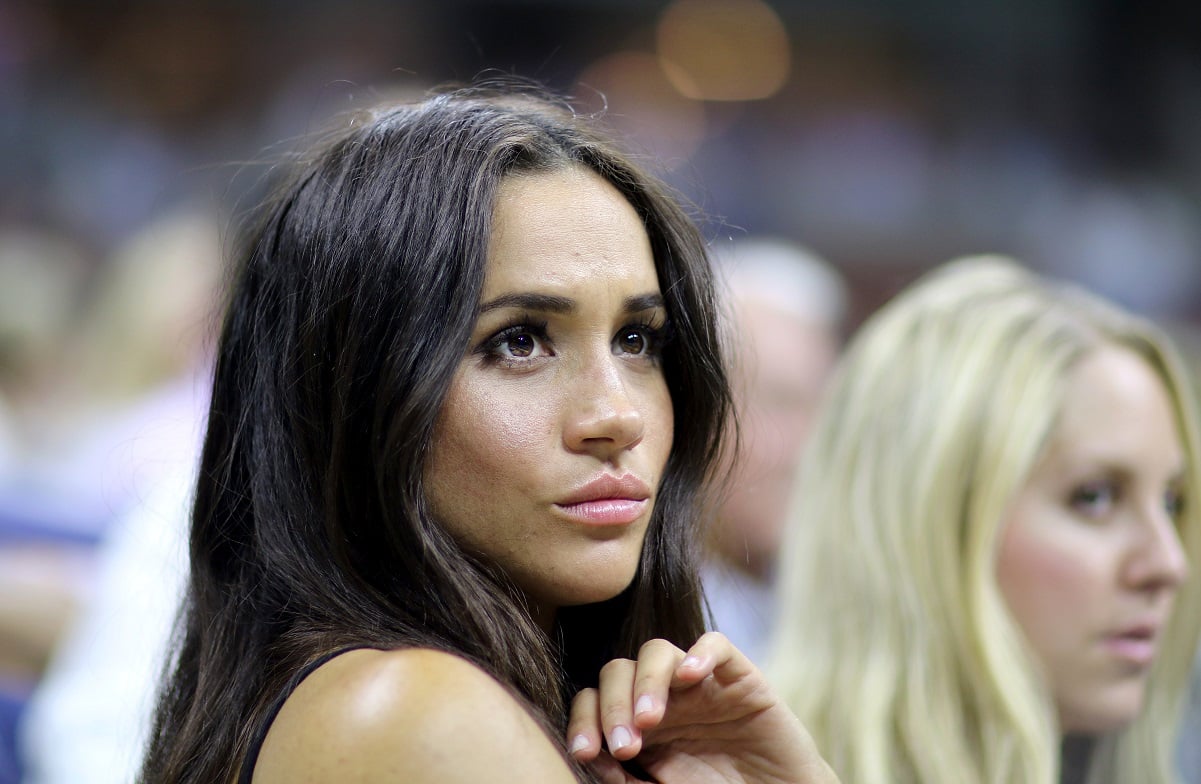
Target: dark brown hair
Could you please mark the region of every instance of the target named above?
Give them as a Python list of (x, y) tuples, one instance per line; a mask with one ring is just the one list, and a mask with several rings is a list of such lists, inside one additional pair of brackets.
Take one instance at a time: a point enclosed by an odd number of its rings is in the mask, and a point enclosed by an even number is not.
[[(562, 103), (527, 89), (474, 87), (437, 94), (419, 104), (383, 107), (364, 114), (293, 167), (290, 179), (266, 205), (240, 259), (221, 338), (191, 534), (191, 573), (177, 654), (163, 691), (143, 776), (144, 782), (230, 782), (254, 732), (290, 677), (307, 663), (342, 646), (427, 647), (451, 651), (474, 662), (512, 689), (559, 744), (571, 692), (594, 679), (602, 663), (613, 656), (633, 656), (645, 640), (659, 636), (686, 647), (704, 630), (696, 562), (701, 489), (719, 449), (729, 395), (719, 349), (710, 271), (699, 231), (668, 190)], [(608, 602), (560, 611), (554, 640), (536, 627), (504, 573), (461, 549), (428, 513), (421, 476), (436, 418), (473, 326), (484, 274), (495, 192), (505, 176), (584, 165), (620, 190), (641, 217), (649, 236), (674, 338), (664, 349), (663, 367), (674, 405), (674, 441), (637, 575), (628, 590)]]

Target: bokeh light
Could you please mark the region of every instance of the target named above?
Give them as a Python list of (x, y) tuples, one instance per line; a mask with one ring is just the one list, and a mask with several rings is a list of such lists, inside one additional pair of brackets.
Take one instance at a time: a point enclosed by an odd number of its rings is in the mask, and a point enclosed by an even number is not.
[(657, 49), (662, 67), (667, 77), (680, 93), (692, 99), (714, 101), (743, 101), (763, 99), (774, 95), (787, 81), (790, 68), (789, 40), (784, 24), (772, 8), (760, 0), (677, 0), (664, 11), (657, 28)]

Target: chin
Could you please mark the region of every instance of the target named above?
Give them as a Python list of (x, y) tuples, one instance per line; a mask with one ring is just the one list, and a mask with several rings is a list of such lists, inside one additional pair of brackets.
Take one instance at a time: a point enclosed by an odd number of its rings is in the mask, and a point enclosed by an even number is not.
[(617, 596), (627, 589), (633, 581), (636, 569), (630, 566), (630, 569), (594, 571), (582, 569), (570, 576), (570, 582), (565, 582), (550, 586), (542, 593), (547, 603), (559, 607), (580, 606), (607, 601)]
[(558, 604), (563, 607), (572, 606), (580, 606), (604, 602), (614, 598), (619, 595), (629, 587), (633, 580), (633, 576), (631, 573), (629, 580), (581, 585), (578, 590), (572, 591), (562, 597)]
[(1067, 734), (1092, 735), (1101, 735), (1111, 733), (1122, 729), (1131, 723), (1140, 715), (1143, 705), (1143, 690), (1140, 686), (1137, 694), (1113, 694), (1110, 699), (1101, 699), (1077, 706), (1062, 716), (1063, 732)]

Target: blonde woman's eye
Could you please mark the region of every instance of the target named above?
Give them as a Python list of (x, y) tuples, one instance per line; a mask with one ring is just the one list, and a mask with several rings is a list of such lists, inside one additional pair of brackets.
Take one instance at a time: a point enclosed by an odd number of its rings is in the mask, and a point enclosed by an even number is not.
[(1165, 509), (1172, 519), (1178, 520), (1183, 516), (1185, 508), (1185, 498), (1181, 491), (1174, 489), (1169, 489), (1165, 495)]
[(1110, 511), (1118, 499), (1118, 489), (1112, 482), (1097, 482), (1080, 485), (1070, 493), (1069, 504), (1073, 509), (1087, 517), (1101, 517)]

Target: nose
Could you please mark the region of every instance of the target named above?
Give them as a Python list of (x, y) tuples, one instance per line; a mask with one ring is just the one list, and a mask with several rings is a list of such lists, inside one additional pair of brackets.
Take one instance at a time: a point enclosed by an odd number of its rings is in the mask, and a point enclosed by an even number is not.
[(582, 370), (574, 383), (568, 386), (567, 420), (564, 426), (564, 439), (567, 449), (574, 452), (589, 454), (607, 462), (622, 451), (631, 449), (643, 440), (645, 429), (643, 413), (632, 396), (615, 358), (610, 354), (605, 359), (592, 363), (590, 368)]
[(1128, 578), (1133, 586), (1146, 590), (1174, 590), (1188, 577), (1189, 565), (1174, 519), (1159, 510), (1146, 519), (1140, 529), (1140, 537), (1128, 567)]

